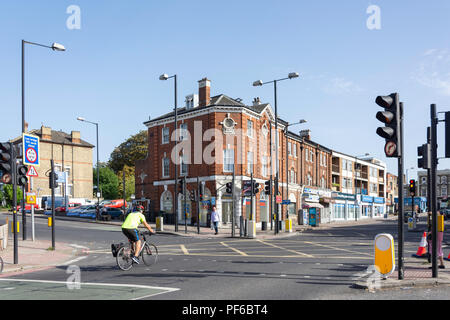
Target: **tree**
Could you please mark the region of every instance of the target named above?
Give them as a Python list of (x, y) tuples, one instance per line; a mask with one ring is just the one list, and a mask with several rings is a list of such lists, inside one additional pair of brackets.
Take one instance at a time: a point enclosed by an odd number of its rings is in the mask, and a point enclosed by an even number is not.
[[(144, 159), (147, 155), (148, 145), (148, 135), (146, 130), (143, 130), (138, 133), (134, 135), (129, 138), (124, 142), (114, 149), (114, 150), (111, 154), (108, 165), (117, 175), (125, 166), (132, 167), (134, 172), (134, 169), (136, 160)], [(119, 180), (123, 179), (119, 175)]]
[[(4, 185), (3, 188), (3, 192), (6, 202), (7, 206), (12, 207), (13, 199), (13, 186), (11, 185)], [(22, 198), (22, 192), (21, 188), (17, 188), (17, 192), (16, 193), (17, 196), (16, 201), (16, 205), (19, 205)]]
[(131, 198), (131, 194), (135, 194), (135, 166), (131, 167), (127, 165), (125, 165), (122, 171), (121, 169), (117, 174), (119, 182), (119, 193), (122, 199), (124, 197), (123, 192), (123, 173), (125, 170), (125, 198), (128, 202)]
[[(109, 199), (111, 200), (119, 198), (119, 180), (113, 170), (103, 164), (99, 164), (99, 184), (100, 190), (104, 199)], [(94, 167), (93, 173), (93, 177), (94, 181), (97, 181), (97, 171)]]

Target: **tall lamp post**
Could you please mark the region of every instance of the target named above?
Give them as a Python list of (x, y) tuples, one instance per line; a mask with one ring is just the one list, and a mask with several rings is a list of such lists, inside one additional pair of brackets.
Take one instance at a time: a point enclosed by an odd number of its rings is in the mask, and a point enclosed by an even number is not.
[[(364, 155), (355, 156), (355, 196), (356, 198), (357, 190), (357, 180), (358, 176), (357, 171), (357, 162), (358, 158), (363, 157), (363, 156), (366, 157), (370, 155), (369, 153), (365, 153)], [(355, 221), (359, 220), (358, 219), (358, 213), (359, 212), (355, 211)], [(360, 194), (362, 194), (362, 185), (361, 188)], [(359, 172), (361, 176), (361, 168), (359, 171)]]
[[(274, 96), (275, 118), (275, 129), (276, 135), (275, 133), (276, 162), (275, 185), (275, 191), (274, 193), (276, 197), (278, 194), (279, 171), (278, 150), (278, 138), (279, 140), (278, 131), (278, 123), (277, 100), (277, 84), (278, 82), (290, 79), (298, 78), (299, 74), (296, 72), (292, 72), (288, 74), (288, 77), (267, 82), (265, 82), (258, 80), (253, 83), (253, 86), (261, 86), (267, 84), (273, 83), (274, 87)], [(275, 233), (279, 233), (279, 224), (280, 218), (278, 212), (278, 203), (275, 206), (276, 222), (277, 220), (275, 231)]]
[[(286, 172), (287, 184), (286, 191), (287, 189), (286, 196), (286, 200), (289, 200), (289, 170), (288, 165), (289, 161), (288, 144), (288, 128), (293, 125), (303, 124), (307, 122), (307, 121), (303, 119), (295, 123), (291, 123), (287, 122), (287, 124), (285, 126), (285, 130), (284, 135), (285, 133), (285, 137), (286, 143), (285, 141), (286, 147)], [(288, 218), (289, 212), (289, 204), (287, 204), (286, 214), (286, 218)]]
[(98, 129), (98, 123), (89, 121), (81, 117), (77, 117), (77, 120), (93, 124), (96, 126), (96, 138), (97, 158), (97, 185), (96, 192), (97, 200), (97, 204), (96, 221), (97, 221), (99, 214), (99, 200), (100, 196), (99, 177), (99, 148)]
[(169, 76), (167, 74), (162, 74), (158, 80), (165, 81), (171, 78), (174, 78), (174, 119), (175, 141), (175, 179), (174, 194), (175, 228), (175, 232), (178, 232), (178, 176), (178, 164), (177, 166), (178, 158), (177, 145), (178, 141), (177, 118), (177, 75)]
[[(22, 74), (21, 79), (22, 77), (22, 133), (25, 133), (25, 45), (28, 44), (48, 48), (54, 51), (64, 51), (66, 50), (64, 46), (58, 43), (54, 43), (50, 46), (45, 45), (28, 41), (22, 40), (22, 67), (21, 65)], [(25, 203), (25, 185), (22, 188), (22, 213), (23, 235), (23, 240), (26, 240), (26, 226)], [(51, 200), (54, 201), (54, 199)]]

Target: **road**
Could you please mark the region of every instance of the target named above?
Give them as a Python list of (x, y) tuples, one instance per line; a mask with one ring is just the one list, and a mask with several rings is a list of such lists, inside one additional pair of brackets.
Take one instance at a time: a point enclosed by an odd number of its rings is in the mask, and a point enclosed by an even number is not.
[[(397, 234), (397, 222), (388, 220), (370, 224), (331, 228), (327, 230), (306, 231), (289, 237), (269, 240), (220, 238), (213, 237), (205, 239), (159, 234), (150, 238), (159, 248), (159, 259), (156, 265), (150, 268), (144, 265), (138, 265), (128, 272), (119, 270), (110, 250), (110, 244), (125, 241), (119, 226), (99, 225), (82, 222), (57, 220), (57, 240), (88, 248), (89, 255), (78, 258), (69, 264), (51, 269), (4, 278), (0, 282), (0, 299), (35, 299), (36, 289), (41, 299), (133, 299), (172, 300), (176, 299), (203, 300), (293, 300), (348, 299), (409, 299), (415, 296), (428, 299), (450, 299), (450, 288), (416, 289), (407, 288), (371, 293), (350, 287), (354, 282), (362, 276), (373, 262), (373, 238), (380, 233)], [(416, 252), (422, 233), (405, 231), (405, 256), (410, 256)], [(36, 219), (36, 236), (40, 239), (50, 239), (50, 232), (44, 219)], [(73, 281), (74, 270), (80, 270), (81, 288), (77, 288)], [(421, 221), (420, 228), (425, 229), (425, 224)]]

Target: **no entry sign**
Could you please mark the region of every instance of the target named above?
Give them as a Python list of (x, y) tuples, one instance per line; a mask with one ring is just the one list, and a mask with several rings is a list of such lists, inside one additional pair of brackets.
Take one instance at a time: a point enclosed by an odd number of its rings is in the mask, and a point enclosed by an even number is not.
[(39, 158), (39, 137), (33, 135), (27, 134), (23, 134), (23, 164), (25, 165), (38, 166), (40, 165)]

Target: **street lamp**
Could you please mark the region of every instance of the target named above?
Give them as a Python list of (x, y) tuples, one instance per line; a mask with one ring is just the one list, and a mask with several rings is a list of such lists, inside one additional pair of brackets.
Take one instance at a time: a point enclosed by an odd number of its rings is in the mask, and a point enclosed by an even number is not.
[(178, 167), (177, 163), (178, 159), (177, 145), (178, 141), (177, 118), (177, 75), (169, 76), (166, 74), (162, 74), (159, 78), (159, 80), (164, 81), (165, 81), (171, 78), (174, 78), (174, 119), (175, 141), (175, 156), (176, 154), (175, 163), (175, 176), (174, 197), (175, 231), (176, 232), (178, 232), (178, 198), (177, 194), (178, 190)]
[[(274, 85), (274, 92), (275, 114), (275, 125), (276, 139), (275, 143), (276, 153), (276, 163), (275, 186), (275, 198), (278, 194), (279, 167), (278, 156), (278, 124), (277, 101), (277, 82), (296, 78), (300, 75), (296, 72), (289, 73), (287, 78), (278, 79), (267, 82), (263, 82), (262, 80), (258, 80), (253, 82), (253, 86), (262, 86), (266, 84), (273, 83)], [(275, 212), (277, 223), (276, 222), (275, 234), (279, 233), (279, 222), (280, 220), (278, 212), (278, 203), (275, 207)]]
[[(37, 43), (22, 40), (22, 133), (25, 133), (25, 44), (29, 44), (52, 49), (54, 51), (64, 51), (66, 50), (64, 46), (58, 43), (54, 43), (50, 46), (44, 45)], [(22, 212), (23, 234), (23, 240), (26, 240), (26, 225), (25, 202), (25, 185), (22, 188)], [(54, 216), (52, 216), (52, 223), (54, 220)], [(13, 259), (16, 261), (18, 259)], [(51, 200), (54, 201), (54, 199)], [(15, 214), (14, 217), (15, 219)]]
[[(289, 160), (288, 147), (288, 129), (289, 127), (294, 125), (303, 124), (307, 122), (308, 121), (303, 119), (295, 123), (291, 123), (287, 122), (287, 124), (285, 126), (285, 130), (286, 150), (286, 175), (287, 181), (286, 196), (286, 200), (289, 200), (289, 173), (288, 164)], [(286, 218), (288, 218), (289, 212), (289, 204), (287, 204), (286, 214)]]
[(96, 136), (97, 146), (96, 144), (97, 152), (97, 188), (96, 192), (97, 200), (97, 204), (96, 221), (97, 221), (99, 213), (99, 201), (100, 195), (99, 188), (100, 190), (99, 183), (99, 148), (98, 129), (98, 123), (89, 121), (82, 117), (77, 117), (77, 120), (89, 123), (96, 125)]

